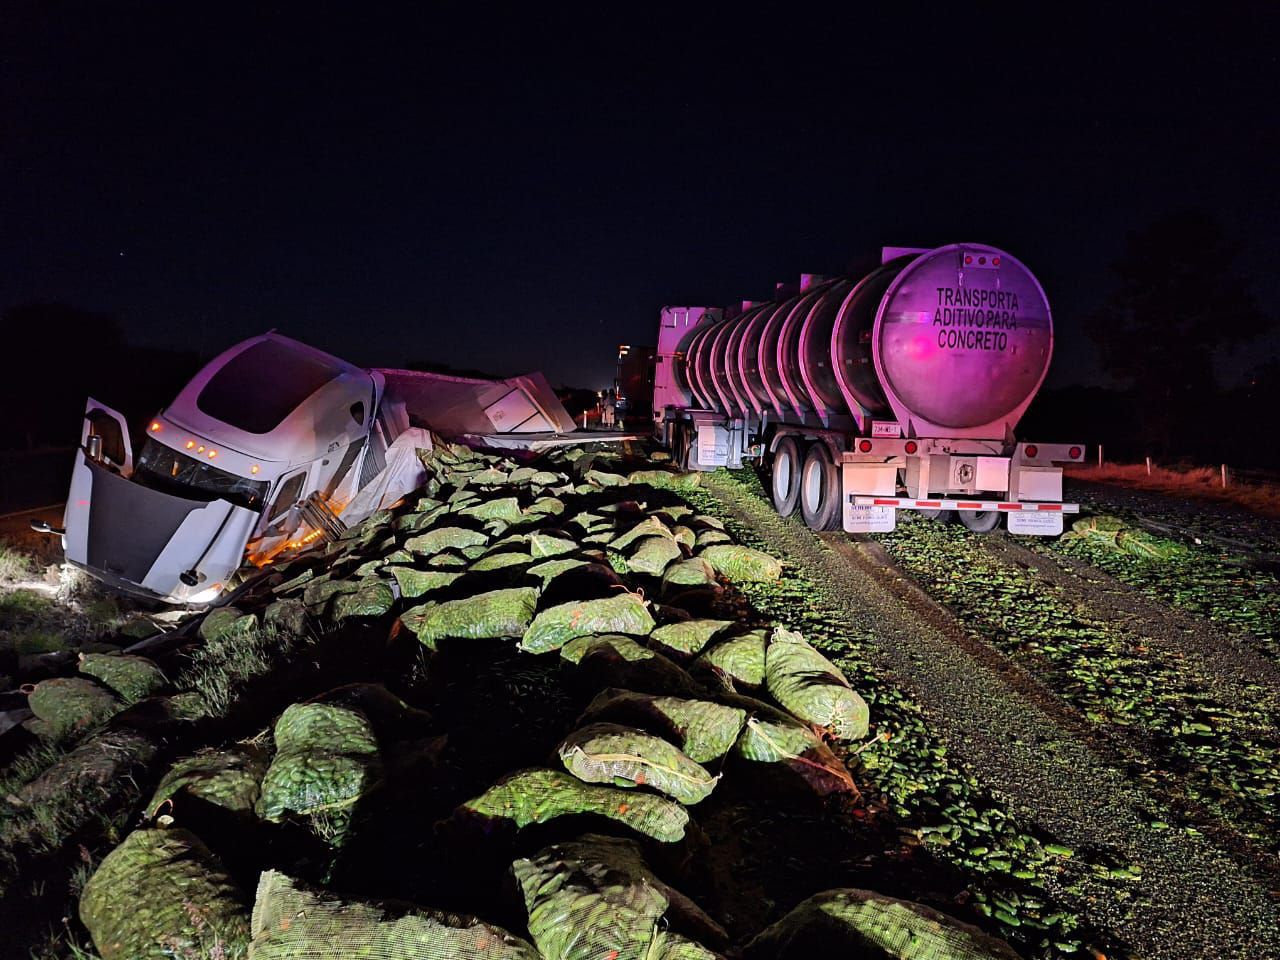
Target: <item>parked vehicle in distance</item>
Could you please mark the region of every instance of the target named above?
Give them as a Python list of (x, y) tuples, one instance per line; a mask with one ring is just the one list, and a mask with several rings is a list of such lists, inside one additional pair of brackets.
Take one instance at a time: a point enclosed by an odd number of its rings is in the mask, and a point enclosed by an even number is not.
[(878, 533), (894, 530), (898, 510), (913, 510), (942, 518), (957, 516), (970, 530), (993, 530), (1004, 515), (1011, 533), (1052, 536), (1063, 531), (1063, 514), (1078, 512), (1078, 504), (1062, 502), (1062, 466), (1084, 460), (1083, 444), (1019, 442), (1013, 431), (1045, 379), (1053, 349), (1052, 318), (1043, 289), (1028, 268), (1005, 252), (982, 244), (954, 244), (932, 249), (884, 248), (879, 267), (862, 276), (829, 278), (806, 274), (794, 289), (779, 285), (776, 299), (735, 309), (666, 306), (661, 312), (654, 398), (654, 433), (685, 469), (705, 470), (757, 461), (769, 469), (773, 503), (784, 517), (798, 510), (812, 529)]
[(402, 370), (364, 369), (274, 331), (236, 344), (206, 365), (150, 424), (136, 458), (124, 417), (93, 399), (88, 400), (61, 532), (66, 560), (114, 588), (140, 597), (199, 606), (217, 600), (244, 562), (261, 565), (333, 536), (420, 485), (423, 469), (416, 451), (432, 448), (432, 432), (516, 448), (554, 441), (573, 430), (574, 424), (540, 373), (506, 380), (484, 380)]

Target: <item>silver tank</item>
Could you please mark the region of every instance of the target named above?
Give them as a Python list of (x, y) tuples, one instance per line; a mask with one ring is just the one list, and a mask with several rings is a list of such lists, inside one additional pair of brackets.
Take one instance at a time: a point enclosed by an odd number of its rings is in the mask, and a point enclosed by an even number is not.
[(865, 275), (821, 282), (788, 299), (756, 305), (735, 316), (695, 328), (682, 341), (675, 357), (677, 381), (692, 395), (694, 405), (733, 416), (838, 428), (851, 423), (856, 432), (869, 432), (872, 420), (897, 420), (906, 436), (1001, 438), (1009, 436), (1047, 374), (1053, 344), (1051, 312), (1040, 284), (1026, 267), (1006, 252), (981, 244), (959, 244), (898, 256)]

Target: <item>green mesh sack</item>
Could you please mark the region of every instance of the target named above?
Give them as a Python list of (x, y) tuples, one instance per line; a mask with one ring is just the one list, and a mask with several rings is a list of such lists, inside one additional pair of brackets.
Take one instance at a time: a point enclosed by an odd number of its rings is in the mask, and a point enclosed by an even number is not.
[(538, 468), (527, 466), (521, 466), (511, 471), (508, 477), (508, 482), (515, 484), (520, 484), (527, 485), (531, 483), (534, 477), (540, 474)]
[[(554, 516), (562, 514), (565, 508), (563, 501), (555, 497), (543, 496), (535, 500), (525, 511), (526, 516), (535, 516), (539, 515)], [(546, 476), (555, 476), (553, 473)], [(551, 484), (557, 481), (552, 479)]]
[(112, 689), (125, 703), (134, 703), (163, 689), (167, 683), (165, 676), (153, 661), (140, 656), (93, 653), (80, 655), (79, 672), (96, 678)]
[(795, 716), (809, 723), (828, 728), (841, 740), (859, 740), (867, 735), (870, 710), (863, 698), (853, 691), (843, 673), (797, 633), (777, 627), (766, 652), (766, 686), (772, 698)]
[(709, 796), (718, 779), (667, 741), (638, 729), (610, 723), (593, 723), (570, 734), (558, 746), (558, 754), (566, 769), (585, 782), (611, 784), (624, 787), (647, 786), (686, 805), (696, 804)]
[(681, 473), (673, 471), (654, 469), (634, 470), (628, 477), (628, 482), (632, 484), (645, 484), (663, 489), (686, 490), (700, 486), (700, 475), (696, 473)]
[(299, 591), (309, 582), (317, 577), (316, 568), (310, 568), (272, 588), (272, 593), (276, 595), (284, 595)]
[(587, 834), (575, 841), (547, 847), (531, 857), (518, 860), (511, 867), (528, 912), (528, 929), (544, 960), (667, 960), (717, 957), (712, 951), (691, 952), (696, 945), (666, 928), (672, 924), (704, 930), (708, 935), (723, 938), (725, 932), (688, 899), (659, 880), (645, 864), (640, 849), (633, 841)]
[(429, 557), (426, 561), (427, 566), (433, 569), (451, 569), (462, 568), (467, 565), (467, 558), (453, 551), (443, 551)]
[(732, 544), (732, 539), (727, 532), (717, 529), (703, 529), (696, 532), (695, 537), (695, 547), (702, 548), (722, 544)]
[(263, 614), (263, 624), (285, 635), (300, 636), (306, 632), (308, 625), (308, 617), (305, 605), (301, 600), (293, 598), (276, 601), (267, 606)]
[(520, 566), (527, 566), (533, 563), (533, 557), (527, 553), (516, 551), (504, 551), (495, 553), (486, 554), (473, 562), (468, 569), (473, 572), (484, 572)]
[(1186, 547), (1173, 541), (1157, 538), (1133, 527), (1117, 517), (1105, 515), (1087, 517), (1076, 521), (1062, 539), (1066, 541), (1079, 540), (1104, 547), (1111, 550), (1153, 560), (1169, 559), (1186, 551)]
[(695, 697), (704, 692), (698, 683), (679, 666), (665, 656), (642, 645), (630, 637), (618, 635), (602, 635), (575, 639), (561, 649), (562, 659), (577, 664), (577, 676), (583, 685), (597, 690), (614, 687), (654, 694)]
[(433, 590), (450, 585), (460, 576), (461, 572), (436, 570), (419, 570), (408, 567), (395, 566), (387, 568), (397, 582), (402, 597), (413, 599), (419, 597)]
[(689, 527), (682, 525), (677, 525), (672, 528), (673, 538), (680, 544), (684, 545), (691, 551), (696, 547), (696, 534)]
[(252, 615), (247, 615), (235, 607), (219, 607), (209, 612), (201, 623), (198, 634), (203, 640), (217, 640), (229, 635), (249, 633), (256, 625), (256, 618)]
[(662, 583), (664, 592), (671, 592), (688, 587), (712, 585), (717, 582), (715, 570), (708, 562), (699, 556), (679, 561), (666, 568), (663, 574)]
[(549, 533), (535, 533), (530, 535), (529, 540), (530, 553), (536, 558), (542, 559), (559, 556), (575, 551), (578, 547), (575, 541), (567, 537)]
[(703, 653), (693, 664), (694, 670), (703, 669), (728, 678), (735, 684), (751, 688), (757, 688), (764, 684), (766, 671), (766, 649), (767, 643), (764, 631), (758, 630), (719, 642)]
[[(782, 571), (781, 563), (769, 554), (749, 547), (727, 544), (713, 544), (702, 549), (700, 555), (719, 573), (734, 581), (749, 582), (765, 582), (774, 581), (780, 578)], [(702, 544), (701, 534), (698, 545)]]
[(390, 611), (396, 600), (389, 584), (380, 580), (363, 583), (356, 592), (339, 596), (334, 604), (334, 614), (336, 618), (341, 619), (356, 617), (373, 617), (380, 616)]
[(677, 744), (690, 759), (701, 764), (719, 760), (733, 748), (745, 724), (747, 713), (744, 709), (703, 700), (645, 694), (612, 688), (602, 692), (592, 701), (579, 719), (579, 723), (610, 722), (640, 727), (652, 731)]
[(270, 763), (270, 756), (267, 750), (252, 744), (241, 744), (222, 749), (204, 750), (176, 762), (164, 776), (146, 808), (148, 816), (154, 816), (165, 801), (190, 796), (236, 813), (252, 813), (259, 797), (261, 785)]
[(270, 869), (261, 874), (253, 909), (251, 954), (254, 960), (348, 960), (354, 958), (389, 960), (540, 960), (532, 945), (502, 929), (474, 918), (392, 901), (371, 901), (350, 899), (328, 890), (307, 885)]
[(534, 654), (557, 650), (570, 640), (592, 634), (627, 634), (645, 636), (654, 628), (654, 622), (643, 599), (637, 595), (624, 592), (610, 598), (561, 604), (541, 611), (529, 625), (521, 641), (521, 648)]
[(609, 545), (612, 549), (621, 551), (634, 542), (644, 537), (659, 536), (669, 539), (673, 539), (671, 532), (661, 520), (654, 516), (650, 516), (632, 527), (627, 531), (610, 541)]
[(743, 951), (747, 960), (809, 960), (814, 957), (856, 957), (871, 960), (1017, 960), (1018, 955), (1007, 943), (929, 907), (880, 895), (871, 891), (846, 888), (826, 891), (812, 896), (752, 940)]
[(541, 578), (544, 589), (554, 579), (567, 571), (588, 565), (589, 561), (576, 558), (558, 558), (548, 560), (530, 567), (527, 572), (532, 575)]
[(136, 830), (108, 855), (82, 889), (78, 913), (102, 960), (143, 960), (147, 958), (244, 958), (249, 942), (249, 912), (242, 893), (203, 843), (189, 831), (172, 828)]
[(530, 769), (511, 774), (475, 798), (460, 806), (454, 816), (464, 819), (467, 815), (509, 822), (519, 829), (569, 815), (591, 814), (606, 817), (661, 842), (675, 842), (683, 838), (690, 817), (682, 806), (663, 797), (606, 786), (585, 783), (564, 771), (545, 769)]
[(442, 527), (409, 539), (404, 544), (405, 549), (417, 555), (430, 556), (447, 549), (460, 550), (465, 547), (485, 544), (489, 541), (486, 535), (478, 531), (456, 527)]
[(650, 643), (658, 646), (665, 652), (672, 652), (685, 656), (691, 656), (700, 653), (711, 639), (724, 628), (732, 625), (733, 621), (699, 618), (657, 627), (649, 636)]
[(523, 516), (518, 499), (514, 497), (507, 497), (487, 501), (458, 511), (459, 515), (484, 520), (499, 520), (511, 523), (519, 521)]
[(480, 639), (521, 637), (532, 620), (538, 592), (529, 586), (492, 591), (457, 600), (425, 604), (407, 611), (401, 619), (425, 646), (433, 650), (441, 639)]
[(83, 732), (107, 720), (124, 706), (111, 690), (89, 678), (73, 677), (47, 679), (37, 684), (28, 693), (28, 706), (43, 726), (39, 727), (55, 739)]
[(615, 473), (592, 469), (586, 472), (584, 479), (588, 485), (599, 487), (613, 487), (626, 485), (628, 481), (626, 476)]
[(643, 537), (625, 560), (628, 572), (651, 575), (656, 577), (661, 576), (668, 566), (683, 557), (682, 549), (672, 538), (660, 536)]
[(307, 703), (291, 705), (281, 716), (274, 729), (277, 752), (263, 780), (255, 812), (265, 819), (279, 821), (288, 813), (311, 814), (349, 809), (376, 783), (381, 773), (378, 744), (368, 720), (362, 713), (337, 704)]
[(731, 698), (734, 704), (743, 706), (751, 713), (734, 748), (735, 755), (750, 761), (767, 764), (780, 764), (796, 775), (816, 793), (824, 796), (835, 793), (855, 792), (855, 785), (846, 767), (809, 727), (762, 704), (753, 703), (743, 698)]
[(322, 613), (332, 600), (337, 596), (349, 593), (353, 593), (360, 589), (358, 581), (327, 577), (323, 579), (319, 578), (307, 584), (303, 593), (303, 601), (307, 608), (317, 613)]
[(559, 652), (562, 659), (575, 664), (580, 663), (584, 657), (597, 650), (610, 649), (623, 659), (634, 662), (656, 659), (657, 654), (632, 638), (624, 635), (612, 635), (604, 634), (578, 637), (562, 646)]

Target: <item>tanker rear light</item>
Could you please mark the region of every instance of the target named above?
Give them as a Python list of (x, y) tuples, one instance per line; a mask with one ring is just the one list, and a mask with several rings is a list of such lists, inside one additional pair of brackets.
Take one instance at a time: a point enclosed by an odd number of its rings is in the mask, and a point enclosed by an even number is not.
[(918, 444), (913, 440), (908, 440), (904, 445), (904, 452), (910, 456), (918, 452)]
[(858, 446), (859, 452), (864, 453), (869, 453), (872, 451), (873, 445), (871, 441), (867, 439), (863, 439), (859, 441)]
[(1039, 451), (1037, 445), (1031, 444), (1033, 445), (1027, 445), (1024, 449), (1025, 456), (1028, 458), (1033, 459), (1037, 457)]
[(1076, 460), (1082, 459), (1083, 455), (1083, 451), (1081, 447), (1077, 446), (1073, 446), (1068, 450), (1069, 459)]
[(157, 421), (153, 421), (150, 425), (149, 430), (152, 432), (159, 432), (162, 428), (162, 424)]

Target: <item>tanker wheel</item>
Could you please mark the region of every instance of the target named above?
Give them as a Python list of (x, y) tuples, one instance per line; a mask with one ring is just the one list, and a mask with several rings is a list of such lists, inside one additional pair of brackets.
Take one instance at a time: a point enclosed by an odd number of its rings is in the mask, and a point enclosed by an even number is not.
[(814, 531), (834, 530), (840, 525), (841, 513), (839, 472), (827, 445), (821, 442), (814, 442), (810, 447), (805, 456), (800, 479), (800, 499), (801, 511), (806, 524)]
[(801, 477), (803, 461), (801, 446), (794, 437), (788, 436), (781, 440), (773, 454), (771, 476), (772, 499), (778, 513), (784, 517), (790, 516), (795, 512), (800, 500)]
[(951, 511), (944, 510), (940, 509), (918, 509), (915, 512), (925, 519), (942, 522), (949, 521)]
[(957, 512), (961, 523), (969, 530), (976, 533), (986, 533), (995, 529), (999, 523), (1000, 515), (998, 511), (991, 510), (983, 511), (961, 510)]
[(681, 471), (688, 472), (690, 468), (689, 460), (692, 443), (690, 432), (684, 424), (678, 424), (673, 439), (673, 456), (677, 466)]

